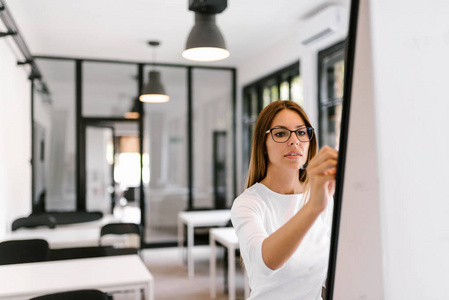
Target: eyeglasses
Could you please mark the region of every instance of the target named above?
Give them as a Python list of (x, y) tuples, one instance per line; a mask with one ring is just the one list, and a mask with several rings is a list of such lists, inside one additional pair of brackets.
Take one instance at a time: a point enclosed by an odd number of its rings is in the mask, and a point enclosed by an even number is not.
[(285, 128), (273, 128), (271, 129), (266, 131), (266, 135), (267, 134), (271, 132), (271, 135), (274, 141), (278, 143), (283, 143), (287, 142), (290, 138), (292, 133), (294, 132), (300, 142), (307, 142), (311, 140), (313, 138), (314, 128), (310, 127), (302, 127), (302, 128), (295, 130), (292, 131)]

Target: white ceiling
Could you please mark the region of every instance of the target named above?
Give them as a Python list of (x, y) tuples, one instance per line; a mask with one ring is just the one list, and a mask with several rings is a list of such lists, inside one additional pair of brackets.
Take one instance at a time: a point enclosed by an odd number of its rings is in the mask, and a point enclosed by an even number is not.
[[(137, 61), (152, 61), (152, 51), (147, 44), (148, 40), (159, 40), (162, 44), (156, 49), (157, 62), (194, 64), (181, 57), (188, 34), (194, 22), (194, 13), (188, 10), (188, 0), (130, 0), (124, 1), (100, 0), (4, 0), (29, 48), (32, 55), (49, 55), (88, 58), (113, 59)], [(228, 0), (228, 6), (225, 11), (217, 15), (217, 24), (221, 30), (231, 54), (229, 58), (221, 62), (193, 63), (220, 66), (236, 66), (259, 50), (266, 48), (285, 38), (289, 29), (298, 27), (302, 19), (314, 11), (330, 4), (345, 4), (349, 0)]]

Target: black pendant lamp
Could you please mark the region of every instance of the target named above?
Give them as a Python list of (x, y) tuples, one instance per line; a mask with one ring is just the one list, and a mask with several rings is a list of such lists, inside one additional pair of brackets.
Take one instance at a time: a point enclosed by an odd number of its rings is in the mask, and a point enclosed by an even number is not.
[[(149, 71), (148, 82), (144, 87), (141, 94), (139, 98), (140, 101), (150, 103), (163, 103), (169, 101), (169, 96), (166, 94), (164, 86), (162, 85), (160, 73), (161, 72), (154, 70)], [(156, 41), (149, 41), (149, 45), (153, 47), (153, 48), (159, 45), (160, 43)], [(153, 57), (153, 64), (155, 63), (155, 59)]]
[(130, 111), (126, 112), (125, 111), (124, 117), (127, 119), (137, 119), (140, 117), (139, 108), (139, 102), (137, 98), (134, 98), (133, 100), (133, 104)]
[(227, 0), (214, 0), (198, 1), (194, 0), (190, 2), (189, 10), (195, 11), (195, 24), (190, 33), (187, 40), (185, 49), (182, 54), (184, 58), (195, 61), (215, 61), (222, 60), (230, 56), (230, 52), (226, 49), (226, 45), (223, 36), (216, 24), (216, 15), (224, 10), (227, 6)]

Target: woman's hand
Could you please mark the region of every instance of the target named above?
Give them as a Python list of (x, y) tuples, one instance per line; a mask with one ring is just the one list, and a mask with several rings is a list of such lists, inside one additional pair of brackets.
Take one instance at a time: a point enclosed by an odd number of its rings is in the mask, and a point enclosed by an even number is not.
[(310, 205), (317, 211), (321, 212), (325, 210), (330, 199), (333, 195), (335, 190), (335, 178), (338, 154), (338, 151), (327, 146), (324, 146), (310, 162), (307, 168), (310, 184)]

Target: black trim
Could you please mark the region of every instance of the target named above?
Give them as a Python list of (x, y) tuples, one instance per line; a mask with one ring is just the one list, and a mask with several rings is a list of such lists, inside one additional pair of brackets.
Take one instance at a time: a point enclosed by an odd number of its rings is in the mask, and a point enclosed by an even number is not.
[[(139, 141), (140, 163), (140, 186), (139, 193), (141, 221), (140, 228), (141, 226), (141, 247), (144, 243), (145, 238), (146, 218), (146, 205), (144, 189), (143, 178), (143, 155), (144, 133), (144, 115), (145, 113), (143, 104), (141, 101), (137, 101), (138, 105), (139, 116), (138, 120), (139, 136)], [(138, 68), (137, 96), (143, 88), (144, 82), (144, 65), (139, 63)]]
[(75, 88), (76, 110), (76, 156), (77, 160), (76, 169), (76, 176), (75, 180), (77, 189), (76, 190), (76, 211), (86, 211), (86, 167), (85, 146), (86, 142), (85, 129), (85, 124), (83, 124), (82, 115), (82, 66), (83, 60), (76, 60), (75, 73)]
[(332, 300), (334, 288), (338, 246), (339, 230), (341, 214), (344, 181), (345, 167), (349, 126), (351, 98), (353, 78), (354, 64), (356, 49), (357, 28), (359, 9), (359, 0), (352, 0), (351, 5), (348, 34), (345, 53), (345, 72), (343, 98), (343, 107), (341, 125), (341, 129), (339, 145), (339, 151), (336, 178), (336, 186), (334, 198), (334, 208), (329, 259), (326, 295), (326, 300)]
[[(136, 61), (114, 60), (103, 59), (87, 58), (82, 58), (83, 61), (88, 62), (112, 63), (129, 64), (141, 64), (151, 66), (169, 67), (188, 68), (212, 69), (229, 70), (233, 70), (236, 68), (232, 67), (207, 66), (199, 65), (190, 65), (178, 64), (164, 63), (148, 62)], [(52, 56), (42, 55), (33, 55), (34, 58), (44, 59), (59, 60), (69, 60), (73, 61), (78, 60), (81, 58), (67, 57)]]
[(34, 95), (35, 85), (34, 80), (31, 80), (31, 106), (30, 110), (31, 116), (31, 157), (30, 161), (31, 165), (31, 184), (32, 206), (32, 213), (37, 213), (36, 209), (34, 196), (35, 192), (35, 184), (34, 180), (35, 176), (35, 159), (36, 161), (34, 150), (35, 139), (34, 136), (34, 99), (35, 101)]
[(103, 122), (106, 123), (123, 122), (132, 123), (138, 122), (138, 119), (130, 119), (118, 117), (97, 117), (93, 116), (95, 117), (82, 117), (83, 122), (88, 124), (93, 123)]
[(187, 116), (187, 134), (188, 138), (187, 147), (188, 167), (187, 165), (188, 172), (187, 177), (188, 175), (188, 205), (187, 209), (189, 210), (193, 209), (193, 130), (192, 126), (193, 118), (193, 113), (192, 109), (193, 105), (192, 100), (193, 102), (193, 94), (192, 89), (193, 80), (192, 67), (187, 67), (187, 88), (188, 86), (187, 97), (188, 101)]
[(172, 241), (174, 242), (159, 242), (147, 243), (143, 243), (141, 248), (144, 249), (161, 248), (173, 247), (177, 247), (178, 245), (177, 241)]
[(5, 37), (15, 35), (18, 33), (16, 32), (9, 31), (7, 32), (0, 32), (0, 38), (3, 37)]
[(237, 153), (237, 136), (236, 138), (237, 130), (237, 73), (235, 69), (233, 69), (232, 72), (232, 79), (233, 85), (232, 98), (233, 96), (232, 103), (232, 110), (233, 114), (232, 119), (233, 141), (233, 145), (234, 145), (232, 150), (233, 156), (232, 154), (233, 160), (233, 198), (235, 199), (237, 196), (237, 159), (236, 161)]

